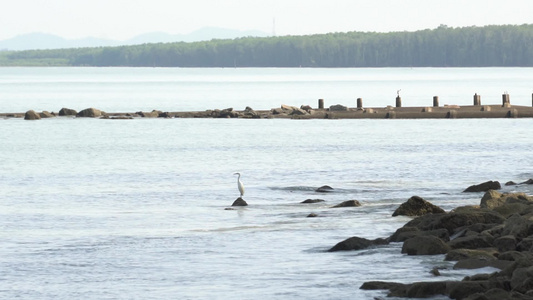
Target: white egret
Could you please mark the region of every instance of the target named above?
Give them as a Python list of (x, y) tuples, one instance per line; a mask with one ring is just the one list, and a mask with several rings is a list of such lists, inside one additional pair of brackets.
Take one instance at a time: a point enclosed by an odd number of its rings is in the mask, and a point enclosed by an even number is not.
[(242, 182), (240, 180), (241, 174), (237, 172), (237, 173), (232, 174), (234, 175), (238, 175), (237, 184), (240, 194), (241, 198), (244, 194), (244, 186)]

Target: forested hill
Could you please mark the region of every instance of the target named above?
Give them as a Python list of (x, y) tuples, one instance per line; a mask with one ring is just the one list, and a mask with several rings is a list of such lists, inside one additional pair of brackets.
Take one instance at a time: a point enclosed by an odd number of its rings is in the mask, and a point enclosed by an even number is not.
[(260, 38), (242, 38), (231, 40), (213, 40), (204, 42), (184, 43), (147, 44), (132, 46), (8, 52), (0, 52), (0, 65), (114, 66), (151, 67), (471, 67), (510, 66), (533, 67), (533, 24), (529, 25), (511, 25), (453, 28), (442, 25), (435, 29), (410, 32), (375, 33), (363, 32), (335, 33), (305, 36), (291, 36)]

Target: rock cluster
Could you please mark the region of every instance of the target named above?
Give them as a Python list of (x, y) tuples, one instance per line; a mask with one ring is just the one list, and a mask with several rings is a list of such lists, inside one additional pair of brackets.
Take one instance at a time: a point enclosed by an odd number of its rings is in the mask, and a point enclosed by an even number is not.
[[(377, 290), (384, 289), (389, 291), (390, 297), (428, 298), (440, 295), (445, 295), (453, 299), (533, 299), (533, 197), (520, 193), (503, 194), (490, 189), (484, 195), (478, 208), (470, 206), (457, 208), (449, 212), (427, 212), (408, 222), (387, 239), (365, 240), (355, 237), (350, 238), (334, 246), (328, 251), (352, 250), (381, 245), (392, 242), (403, 242), (402, 253), (409, 255), (427, 255), (446, 254), (445, 260), (457, 261), (453, 268), (460, 269), (475, 269), (489, 266), (502, 270), (491, 274), (480, 274), (465, 278), (461, 281), (418, 282), (409, 284), (374, 281), (364, 283), (360, 289)], [(416, 199), (417, 203), (426, 203)], [(439, 274), (438, 270), (434, 274)]]

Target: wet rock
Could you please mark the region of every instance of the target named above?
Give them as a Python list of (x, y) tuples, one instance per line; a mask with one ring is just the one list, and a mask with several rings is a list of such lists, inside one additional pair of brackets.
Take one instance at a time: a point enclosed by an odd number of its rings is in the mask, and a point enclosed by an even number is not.
[(419, 236), (412, 238), (405, 241), (402, 248), (401, 253), (405, 253), (409, 255), (431, 255), (444, 254), (448, 252), (450, 248), (445, 242), (438, 238), (433, 236)]
[(492, 247), (492, 242), (491, 237), (487, 235), (483, 235), (479, 234), (480, 235), (473, 235), (461, 237), (452, 240), (447, 244), (453, 249), (471, 249), (488, 248)]
[(482, 268), (491, 267), (496, 268), (502, 270), (508, 267), (513, 263), (509, 261), (497, 260), (488, 259), (490, 260), (473, 258), (466, 259), (460, 260), (454, 265), (453, 269), (457, 270), (462, 269), (478, 269)]
[(325, 200), (319, 199), (307, 199), (303, 201), (300, 203), (305, 204), (310, 204), (322, 202), (325, 202)]
[(309, 213), (311, 214), (307, 215), (308, 218), (317, 217), (319, 216), (315, 213)]
[(429, 298), (438, 295), (446, 295), (447, 282), (443, 281), (439, 281), (435, 282), (419, 282), (411, 284), (407, 289), (406, 297), (413, 299), (414, 298)]
[(509, 181), (505, 183), (505, 186), (513, 186), (518, 184), (513, 181)]
[(501, 224), (506, 220), (500, 214), (486, 209), (464, 208), (454, 212), (439, 214), (432, 214), (420, 216), (408, 222), (404, 227), (415, 227), (423, 231), (445, 228), (450, 234), (454, 233), (456, 229), (479, 223), (482, 224)]
[(490, 260), (495, 260), (497, 259), (496, 255), (499, 253), (494, 249), (489, 249), (455, 249), (448, 252), (445, 257), (445, 261), (458, 261), (467, 259)]
[(30, 110), (25, 113), (24, 120), (39, 120), (41, 119), (40, 115), (33, 110)]
[(76, 117), (85, 117), (92, 118), (101, 117), (103, 113), (99, 110), (94, 108), (88, 108), (81, 111), (76, 114)]
[(59, 116), (76, 116), (78, 112), (75, 110), (67, 108), (62, 108), (59, 112)]
[(241, 197), (237, 198), (233, 203), (232, 206), (248, 206), (247, 202), (243, 199)]
[(407, 200), (407, 201), (400, 205), (400, 207), (396, 209), (392, 215), (393, 216), (405, 215), (406, 216), (419, 216), (427, 214), (440, 213), (446, 213), (443, 209), (435, 205), (434, 205), (420, 197), (416, 196), (413, 196)]
[(347, 200), (349, 201), (345, 201), (332, 207), (333, 208), (351, 207), (358, 207), (362, 205), (356, 200)]
[(485, 192), (489, 190), (497, 190), (501, 189), (501, 184), (497, 181), (488, 181), (480, 184), (474, 185), (473, 185), (464, 190), (463, 192)]
[(390, 242), (403, 242), (408, 239), (418, 236), (424, 236), (429, 235), (437, 237), (446, 242), (450, 240), (449, 232), (445, 229), (438, 229), (434, 230), (422, 231), (415, 227), (402, 227), (397, 230), (389, 239)]
[(334, 189), (331, 187), (327, 185), (323, 185), (325, 186), (322, 186), (315, 190), (315, 192), (333, 192)]
[(352, 237), (336, 244), (335, 246), (328, 250), (328, 252), (342, 251), (355, 250), (360, 250), (368, 248), (373, 246), (384, 245), (388, 244), (387, 240), (380, 238), (373, 240), (369, 240), (364, 238), (356, 237)]
[(530, 179), (521, 183), (519, 184), (533, 184), (533, 179)]

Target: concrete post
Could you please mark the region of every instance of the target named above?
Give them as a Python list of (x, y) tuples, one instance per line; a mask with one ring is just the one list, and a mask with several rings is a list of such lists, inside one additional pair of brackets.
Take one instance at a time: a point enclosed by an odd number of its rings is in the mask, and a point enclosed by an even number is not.
[(357, 98), (357, 108), (363, 108), (363, 102), (362, 98)]
[(477, 92), (474, 96), (473, 101), (473, 105), (476, 106), (480, 106), (481, 104), (481, 98), (479, 94), (478, 96)]
[(401, 98), (402, 97), (398, 96), (396, 98), (396, 107), (400, 107), (402, 106), (401, 102)]
[(434, 96), (433, 99), (433, 107), (438, 107), (439, 105), (439, 98), (438, 96)]
[(509, 94), (506, 93), (502, 95), (502, 106), (510, 105), (510, 98)]
[(323, 99), (319, 99), (318, 102), (318, 108), (320, 109), (324, 109), (324, 101)]

